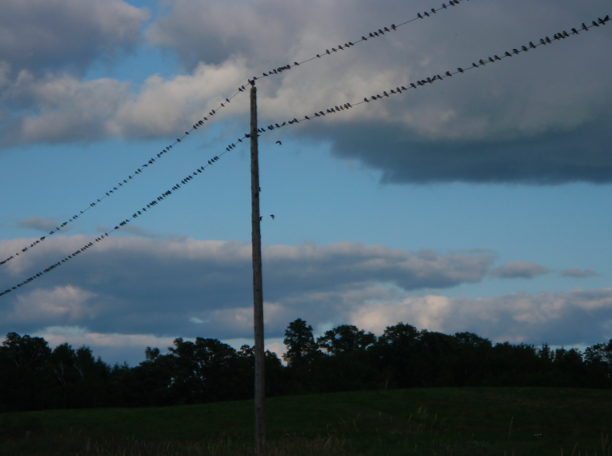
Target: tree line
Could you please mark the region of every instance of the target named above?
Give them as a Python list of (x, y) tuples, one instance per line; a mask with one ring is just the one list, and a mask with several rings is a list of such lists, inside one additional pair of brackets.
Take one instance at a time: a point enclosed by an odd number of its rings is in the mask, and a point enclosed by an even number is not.
[[(290, 323), (285, 333), (286, 352), (282, 362), (274, 352), (266, 351), (266, 395), (270, 396), (375, 389), (488, 386), (612, 388), (612, 341), (593, 345), (584, 351), (523, 344), (495, 343), (467, 331), (450, 335), (424, 330), (402, 323), (388, 327), (380, 337), (351, 325), (340, 325), (315, 339), (312, 327), (304, 320), (298, 319)], [(94, 356), (90, 348), (84, 346), (76, 349), (65, 343), (51, 349), (43, 338), (9, 333), (0, 348), (0, 411), (109, 407), (148, 407), (246, 399), (253, 398), (254, 348), (245, 344), (238, 350), (216, 339), (198, 338), (190, 342), (178, 337), (165, 354), (157, 348), (146, 347), (144, 361), (133, 367), (117, 364), (113, 366)]]

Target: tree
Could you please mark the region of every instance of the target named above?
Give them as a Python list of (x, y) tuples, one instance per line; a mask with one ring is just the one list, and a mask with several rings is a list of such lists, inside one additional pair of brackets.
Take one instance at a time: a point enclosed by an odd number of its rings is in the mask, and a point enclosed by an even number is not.
[(287, 352), (283, 355), (283, 359), (287, 362), (290, 367), (296, 367), (312, 363), (319, 352), (317, 344), (314, 339), (312, 327), (303, 320), (299, 318), (289, 324), (288, 328), (285, 332), (285, 336), (284, 343), (287, 347)]
[(586, 366), (592, 387), (608, 387), (612, 386), (612, 339), (607, 343), (603, 343), (594, 345), (586, 349), (584, 355)]
[(238, 356), (234, 348), (215, 339), (206, 339), (197, 337), (195, 343), (178, 338), (174, 342), (174, 348), (170, 347), (170, 351), (176, 358), (176, 368), (171, 387), (187, 402), (193, 403), (218, 401), (237, 397), (235, 392), (241, 388), (241, 379), (234, 374), (238, 366)]
[(396, 325), (387, 327), (382, 336), (379, 337), (377, 343), (369, 350), (372, 354), (375, 363), (381, 373), (381, 386), (385, 388), (392, 388), (396, 387), (405, 388), (413, 387), (418, 385), (415, 370), (413, 366), (412, 360), (416, 353), (418, 343), (421, 333), (413, 326), (401, 322)]
[(318, 347), (325, 348), (327, 352), (334, 355), (351, 353), (360, 350), (364, 350), (372, 345), (376, 342), (376, 336), (370, 332), (367, 333), (363, 330), (359, 330), (356, 326), (350, 325), (341, 325), (333, 329), (325, 332), (325, 334), (317, 339)]
[(413, 326), (401, 322), (395, 325), (387, 327), (382, 335), (379, 339), (379, 342), (391, 345), (398, 346), (407, 347), (416, 343), (421, 333)]
[(491, 376), (488, 360), (490, 359), (492, 348), (492, 343), (487, 339), (482, 338), (474, 333), (466, 332), (457, 333), (453, 336), (458, 356), (457, 365), (457, 369), (455, 375), (455, 379), (457, 386), (475, 386), (482, 385), (485, 380)]

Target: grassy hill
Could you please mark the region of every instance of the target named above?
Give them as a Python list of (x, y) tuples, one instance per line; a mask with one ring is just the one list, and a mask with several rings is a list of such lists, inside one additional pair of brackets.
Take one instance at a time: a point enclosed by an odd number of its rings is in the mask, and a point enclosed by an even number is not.
[[(612, 391), (540, 388), (434, 388), (355, 392), (271, 398), (267, 400), (267, 419), (270, 454), (433, 455), (576, 455), (610, 455), (612, 432)], [(120, 454), (186, 454), (236, 455), (249, 454), (253, 439), (254, 414), (252, 400), (161, 408), (70, 410), (2, 414), (0, 418), (0, 432), (3, 436), (0, 455), (79, 454)]]

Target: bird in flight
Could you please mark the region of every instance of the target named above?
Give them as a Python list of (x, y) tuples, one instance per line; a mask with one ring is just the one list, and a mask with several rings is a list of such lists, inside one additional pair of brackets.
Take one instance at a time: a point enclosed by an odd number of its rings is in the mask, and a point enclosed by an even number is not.
[(282, 145), (282, 143), (279, 139), (279, 141), (276, 141), (276, 144)]

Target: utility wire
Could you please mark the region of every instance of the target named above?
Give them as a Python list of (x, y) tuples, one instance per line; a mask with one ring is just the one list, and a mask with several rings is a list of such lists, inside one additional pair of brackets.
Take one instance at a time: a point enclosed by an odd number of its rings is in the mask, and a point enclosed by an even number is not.
[[(571, 29), (571, 34), (566, 31), (554, 34), (552, 39), (548, 36), (541, 38), (537, 44), (531, 41), (526, 45), (521, 46), (505, 52), (486, 57), (463, 67), (459, 67), (454, 71), (446, 71), (443, 76), (438, 74), (410, 83), (408, 87), (400, 86), (386, 90), (379, 94), (364, 97), (362, 101), (332, 106), (323, 111), (319, 111), (310, 116), (307, 115), (300, 119), (294, 118), (281, 124), (275, 123), (268, 126), (268, 130), (272, 130), (297, 123), (300, 121), (311, 120), (348, 109), (395, 95), (401, 94), (408, 90), (416, 89), (435, 82), (443, 80), (458, 74), (463, 74), (467, 72), (508, 58), (537, 49), (538, 47), (545, 46), (552, 44), (556, 41), (561, 41), (567, 38), (578, 35), (582, 32), (588, 32), (591, 28), (603, 26), (611, 20), (608, 14), (604, 19), (600, 18), (587, 26), (584, 22), (580, 27)], [(262, 133), (267, 130), (260, 129)]]
[[(428, 11), (421, 13), (419, 12), (415, 17), (397, 25), (393, 24), (365, 34), (353, 42), (349, 41), (342, 45), (328, 49), (321, 53), (300, 62), (295, 61), (293, 66), (298, 66), (327, 56), (331, 56), (335, 53), (348, 49), (362, 42), (385, 35), (385, 33), (391, 33), (401, 27), (416, 21), (422, 20), (429, 18), (438, 13), (459, 5), (461, 3), (468, 0), (450, 0), (449, 4), (450, 8), (444, 2), (440, 8), (432, 8)], [(274, 76), (292, 68), (291, 64), (287, 64), (278, 68), (263, 72), (261, 77), (254, 76), (249, 82), (255, 81), (262, 77)], [(241, 87), (244, 91), (244, 86)]]
[(0, 262), (0, 266), (16, 258), (35, 247), (39, 245), (49, 237), (59, 232), (88, 211), (100, 204), (105, 199), (110, 197), (134, 179), (156, 163), (164, 155), (172, 151), (175, 146), (181, 143), (192, 132), (203, 126), (207, 122), (221, 109), (227, 106), (233, 98), (242, 91), (238, 91), (230, 97), (221, 102), (217, 110), (211, 110), (205, 117), (193, 124), (191, 129), (187, 131), (182, 135), (176, 138), (177, 139), (148, 160), (147, 160), (131, 174), (107, 190), (106, 193), (90, 203), (88, 207), (84, 208), (49, 232), (46, 236), (41, 237), (27, 246), (25, 246), (19, 251)]
[[(233, 98), (247, 90), (247, 85), (257, 80), (258, 76), (248, 79), (248, 83), (239, 87), (234, 94), (220, 103), (216, 110), (212, 110), (181, 136), (177, 137), (175, 141), (163, 149), (144, 163), (131, 174), (111, 187), (102, 195), (91, 202), (89, 206), (79, 211), (45, 235), (32, 242), (29, 246), (25, 246), (19, 251), (0, 262), (1, 266), (39, 245), (49, 237), (59, 232), (87, 212), (114, 194), (155, 163), (165, 154), (169, 152), (192, 132), (201, 127), (221, 109), (231, 102)], [(325, 52), (300, 62), (294, 62), (295, 67), (349, 48), (361, 42), (395, 31), (399, 28), (416, 21), (425, 19), (449, 8), (444, 2), (440, 8), (433, 8), (428, 12), (418, 13), (415, 17), (397, 25), (392, 24), (388, 27), (384, 27), (369, 33), (368, 37), (364, 36), (354, 42), (348, 41), (344, 46), (338, 45), (337, 49), (333, 47)], [(287, 65), (263, 73), (263, 77), (278, 75), (287, 70), (291, 69), (291, 65)], [(449, 6), (454, 7), (467, 0), (449, 0)]]
[[(444, 76), (436, 75), (411, 83), (409, 87), (402, 86), (370, 97), (364, 97), (363, 101), (357, 102), (354, 105), (348, 102), (339, 106), (334, 106), (323, 111), (315, 112), (313, 116), (305, 116), (300, 120), (312, 120), (353, 108), (354, 106), (363, 105), (395, 95), (401, 94), (405, 91), (418, 88), (437, 81), (478, 68), (482, 68), (488, 64), (503, 60), (553, 43), (577, 35), (581, 32), (588, 32), (590, 28), (604, 26), (610, 19), (608, 15), (603, 19), (599, 19), (588, 26), (584, 22), (580, 28), (572, 28), (570, 33), (563, 31), (554, 35), (552, 39), (548, 37), (542, 38), (537, 45), (530, 41), (528, 46), (524, 45), (503, 53), (501, 57), (496, 55), (481, 59), (464, 68), (458, 67), (455, 72), (447, 71)], [(69, 261), (112, 234), (153, 208), (204, 172), (207, 167), (211, 166), (224, 155), (230, 152), (246, 139), (250, 138), (250, 134), (245, 134), (233, 143), (229, 144), (224, 152), (212, 158), (204, 165), (198, 168), (168, 190), (160, 195), (145, 206), (133, 213), (131, 217), (122, 221), (111, 230), (103, 235), (88, 243), (63, 259), (14, 286), (0, 293), (1, 297), (30, 283)], [(281, 128), (299, 123), (299, 119), (295, 118), (281, 123), (270, 124), (267, 128), (258, 128), (258, 135)]]

